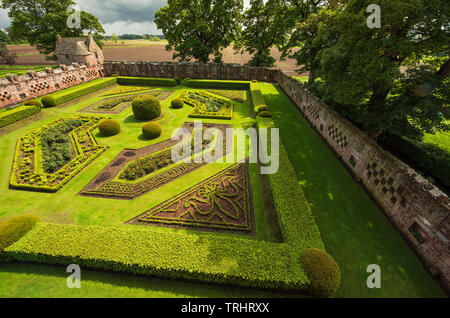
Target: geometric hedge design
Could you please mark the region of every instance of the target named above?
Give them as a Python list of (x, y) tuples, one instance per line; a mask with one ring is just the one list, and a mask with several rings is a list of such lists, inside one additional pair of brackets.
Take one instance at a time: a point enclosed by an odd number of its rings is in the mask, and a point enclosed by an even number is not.
[[(10, 188), (19, 189), (48, 192), (55, 192), (57, 191), (96, 158), (105, 151), (107, 147), (100, 146), (91, 132), (98, 127), (100, 121), (105, 118), (100, 117), (74, 116), (56, 120), (40, 128), (34, 130), (20, 138), (17, 143), (14, 161), (10, 179)], [(43, 168), (41, 141), (41, 134), (47, 130), (68, 120), (75, 120), (73, 119), (82, 121), (82, 125), (69, 132), (68, 135), (74, 156), (70, 161), (53, 173), (46, 173)]]
[(249, 180), (248, 163), (237, 163), (209, 178), (171, 199), (134, 218), (126, 223), (131, 224), (144, 225), (148, 224), (171, 225), (201, 228), (239, 231), (244, 232), (252, 232), (252, 224), (253, 212)]

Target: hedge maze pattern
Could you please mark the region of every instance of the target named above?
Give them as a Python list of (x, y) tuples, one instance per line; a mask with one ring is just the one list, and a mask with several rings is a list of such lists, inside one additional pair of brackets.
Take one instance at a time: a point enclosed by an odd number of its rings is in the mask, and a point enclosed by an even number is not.
[[(117, 199), (133, 199), (159, 187), (197, 169), (206, 164), (204, 161), (199, 163), (191, 161), (190, 163), (181, 162), (177, 163), (172, 163), (142, 177), (134, 181), (121, 179), (120, 177), (130, 164), (137, 160), (166, 153), (168, 157), (167, 160), (170, 160), (171, 153), (171, 149), (177, 142), (170, 139), (158, 144), (136, 150), (126, 149), (119, 154), (103, 171), (80, 192), (80, 195)], [(225, 132), (229, 125), (204, 124), (203, 126), (207, 128), (215, 127), (222, 131), (225, 136)], [(206, 145), (208, 150), (215, 147), (219, 141), (213, 140), (211, 145)], [(224, 156), (227, 152), (226, 144), (222, 144)], [(189, 123), (184, 125), (192, 129), (193, 124)]]
[(173, 198), (159, 205), (129, 221), (126, 223), (133, 224), (150, 224), (171, 225), (246, 232), (250, 232), (252, 228), (253, 211), (252, 206), (249, 180), (248, 163), (238, 163), (231, 166), (219, 173), (211, 177)]
[(116, 97), (105, 98), (78, 111), (79, 112), (89, 113), (112, 114), (118, 114), (130, 107), (131, 107), (131, 103), (134, 98), (140, 95), (150, 95), (154, 96), (160, 100), (163, 100), (169, 97), (173, 92), (158, 90), (137, 94), (116, 96)]
[[(16, 189), (50, 192), (55, 192), (58, 190), (105, 150), (107, 148), (99, 145), (91, 132), (96, 128), (103, 117), (97, 117), (75, 116), (77, 117), (62, 118), (29, 133), (19, 139), (17, 143), (14, 161), (10, 179), (10, 187)], [(43, 132), (65, 121), (74, 119), (82, 121), (82, 125), (70, 131), (68, 135), (75, 155), (72, 160), (53, 173), (45, 173), (43, 167), (43, 162), (40, 137)]]
[(180, 97), (184, 102), (186, 104), (194, 108), (188, 117), (195, 118), (201, 118), (222, 119), (231, 120), (233, 117), (233, 113), (234, 105), (230, 102), (219, 98), (209, 93), (202, 91), (184, 91)]

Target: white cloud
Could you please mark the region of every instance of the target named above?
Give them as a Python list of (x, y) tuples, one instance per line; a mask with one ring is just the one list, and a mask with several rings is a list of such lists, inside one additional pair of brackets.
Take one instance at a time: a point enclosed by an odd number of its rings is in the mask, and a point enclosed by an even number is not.
[(107, 23), (103, 24), (103, 26), (107, 35), (111, 35), (113, 32), (117, 35), (126, 34), (163, 34), (157, 28), (155, 22), (144, 22), (122, 21), (117, 21), (113, 23)]

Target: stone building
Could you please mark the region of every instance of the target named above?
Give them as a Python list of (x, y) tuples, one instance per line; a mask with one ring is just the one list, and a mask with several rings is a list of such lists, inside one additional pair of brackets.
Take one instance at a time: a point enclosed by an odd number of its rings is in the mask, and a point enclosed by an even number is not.
[(57, 57), (60, 64), (70, 65), (73, 63), (84, 64), (87, 66), (102, 65), (104, 61), (104, 57), (102, 51), (96, 43), (91, 35), (87, 37), (82, 37), (64, 38), (57, 34), (57, 40), (55, 53)]

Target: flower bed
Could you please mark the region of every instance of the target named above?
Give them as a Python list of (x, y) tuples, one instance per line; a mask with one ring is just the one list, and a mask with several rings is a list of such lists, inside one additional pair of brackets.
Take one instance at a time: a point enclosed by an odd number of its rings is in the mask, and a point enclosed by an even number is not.
[(181, 94), (180, 98), (184, 101), (184, 103), (192, 107), (193, 107), (193, 111), (189, 114), (189, 117), (194, 118), (203, 118), (220, 119), (224, 119), (231, 120), (233, 117), (233, 103), (217, 97), (213, 95), (206, 92), (200, 91), (186, 91)]
[[(31, 190), (49, 192), (56, 192), (86, 166), (103, 152), (107, 148), (98, 145), (96, 140), (92, 134), (92, 132), (98, 125), (102, 117), (95, 117), (75, 116), (77, 117), (62, 118), (29, 133), (19, 139), (17, 144), (13, 166), (10, 179), (10, 187), (17, 189)], [(57, 170), (50, 173), (44, 172), (49, 170), (44, 168), (45, 166), (43, 150), (42, 137), (46, 132), (66, 123), (75, 120), (80, 121), (81, 125), (77, 127), (72, 127), (68, 134), (74, 154), (73, 159), (68, 162)]]

